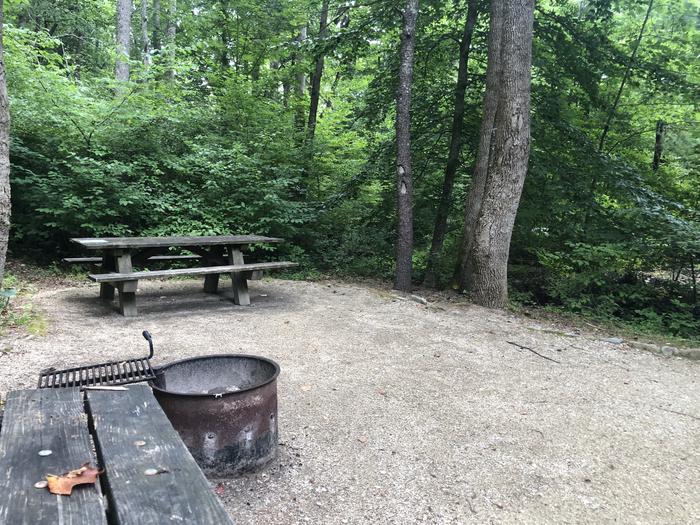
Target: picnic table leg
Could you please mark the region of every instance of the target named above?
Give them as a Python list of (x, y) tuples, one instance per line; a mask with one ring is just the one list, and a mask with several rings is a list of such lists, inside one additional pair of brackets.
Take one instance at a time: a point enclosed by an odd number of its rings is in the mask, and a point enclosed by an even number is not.
[[(118, 282), (119, 298), (119, 311), (126, 317), (135, 317), (137, 314), (135, 295), (137, 288), (138, 280)], [(133, 271), (130, 251), (117, 254), (116, 260), (117, 272), (122, 273), (129, 273)]]
[[(106, 273), (115, 271), (115, 254), (110, 250), (103, 252), (102, 259), (102, 271)], [(100, 283), (100, 298), (110, 301), (114, 300), (114, 286), (109, 283)]]
[[(216, 294), (218, 290), (219, 274), (210, 274), (205, 276), (203, 292)], [(210, 254), (218, 258), (222, 258), (224, 251), (223, 247), (216, 246), (211, 248)], [(204, 263), (208, 264), (212, 264), (216, 265), (219, 262), (210, 262), (206, 257)]]
[[(238, 305), (250, 305), (250, 301), (246, 277), (243, 272), (232, 272), (231, 275), (234, 297), (234, 303)], [(236, 246), (229, 246), (229, 251), (228, 256), (229, 264), (244, 264), (244, 260), (242, 252), (240, 248)]]

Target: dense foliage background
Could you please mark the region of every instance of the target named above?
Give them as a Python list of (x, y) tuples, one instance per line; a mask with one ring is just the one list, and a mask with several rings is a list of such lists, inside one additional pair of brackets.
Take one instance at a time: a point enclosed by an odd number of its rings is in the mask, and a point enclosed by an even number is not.
[[(308, 271), (387, 278), (393, 273), (395, 222), (393, 118), (401, 3), (390, 0), (330, 1), (328, 32), (319, 34), (320, 0), (188, 0), (148, 2), (151, 61), (145, 65), (137, 0), (133, 20), (130, 82), (115, 82), (115, 0), (6, 0), (5, 47), (12, 115), (13, 255), (58, 258), (70, 251), (70, 236), (253, 233), (287, 237), (287, 255)], [(700, 335), (697, 271), (700, 257), (699, 4), (696, 0), (656, 0), (635, 57), (631, 58), (649, 0), (541, 0), (536, 8), (533, 80), (533, 139), (529, 171), (512, 241), (510, 283), (515, 300), (626, 322), (640, 328), (689, 338)], [(422, 1), (420, 10), (412, 114), (416, 283), (421, 281), (445, 170), (461, 34), (466, 14), (466, 1)], [(487, 4), (482, 2), (472, 45), (461, 161), (438, 278), (441, 287), (451, 286), (481, 117), (486, 60)], [(325, 56), (318, 122), (312, 140), (305, 127), (309, 106), (309, 77), (318, 56)], [(661, 163), (652, 167), (658, 121), (663, 121)], [(167, 23), (177, 28), (174, 42), (165, 37)], [(617, 106), (614, 100), (626, 76)], [(609, 131), (600, 139), (609, 116)]]

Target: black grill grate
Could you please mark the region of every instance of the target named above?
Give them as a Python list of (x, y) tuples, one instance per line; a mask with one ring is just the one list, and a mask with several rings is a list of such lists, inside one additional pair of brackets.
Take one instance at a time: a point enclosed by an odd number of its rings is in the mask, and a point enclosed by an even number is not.
[(59, 370), (55, 369), (48, 369), (41, 372), (39, 377), (38, 388), (55, 388), (78, 387), (105, 386), (118, 385), (151, 380), (155, 379), (155, 372), (149, 361), (153, 356), (153, 344), (151, 334), (144, 330), (143, 335), (149, 343), (149, 353), (147, 357), (89, 365)]
[(148, 358), (141, 359), (134, 359), (118, 362), (111, 362), (59, 370), (48, 369), (40, 373), (38, 388), (54, 388), (100, 386), (126, 384), (155, 379), (155, 374)]

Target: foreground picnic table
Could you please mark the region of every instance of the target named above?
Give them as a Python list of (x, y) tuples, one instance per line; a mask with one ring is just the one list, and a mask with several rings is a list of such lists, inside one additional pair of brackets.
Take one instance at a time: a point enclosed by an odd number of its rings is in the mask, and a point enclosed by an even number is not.
[[(0, 523), (10, 525), (163, 525), (168, 524), (211, 525), (233, 525), (231, 520), (196, 463), (161, 409), (148, 386), (140, 383), (111, 391), (88, 390), (84, 394), (77, 388), (69, 388), (14, 391), (8, 394), (0, 439)], [(34, 487), (47, 473), (60, 474), (77, 468), (89, 461), (105, 469), (97, 484), (75, 486), (70, 496), (53, 495), (45, 488)], [(50, 455), (39, 455), (39, 451), (50, 451)]]
[[(101, 273), (89, 274), (90, 279), (100, 283), (100, 298), (113, 301), (115, 287), (119, 292), (119, 310), (125, 316), (137, 316), (136, 295), (139, 279), (170, 277), (184, 275), (205, 275), (204, 292), (217, 293), (220, 273), (231, 273), (235, 304), (250, 305), (247, 282), (254, 272), (293, 267), (295, 263), (284, 261), (245, 263), (243, 251), (252, 244), (272, 244), (284, 242), (279, 238), (251, 235), (219, 235), (212, 236), (127, 237), (99, 238), (75, 238), (70, 240), (86, 249), (101, 252)], [(133, 271), (134, 266), (143, 267), (150, 261), (163, 261), (168, 260), (197, 260), (202, 264), (194, 268), (165, 269), (150, 271)], [(167, 255), (170, 248), (189, 251), (194, 255)], [(68, 258), (68, 262), (93, 262), (93, 257), (80, 258)]]

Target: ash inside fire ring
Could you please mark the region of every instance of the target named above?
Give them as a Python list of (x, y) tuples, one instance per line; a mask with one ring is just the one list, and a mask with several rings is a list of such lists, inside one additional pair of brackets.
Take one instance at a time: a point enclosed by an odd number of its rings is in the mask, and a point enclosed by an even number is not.
[(273, 362), (266, 359), (254, 356), (238, 355), (223, 356), (209, 356), (190, 359), (173, 363), (159, 369), (156, 373), (156, 379), (151, 385), (157, 388), (173, 394), (192, 395), (221, 395), (251, 390), (276, 379), (280, 368)]

